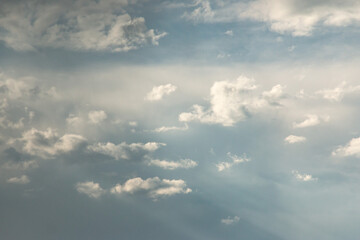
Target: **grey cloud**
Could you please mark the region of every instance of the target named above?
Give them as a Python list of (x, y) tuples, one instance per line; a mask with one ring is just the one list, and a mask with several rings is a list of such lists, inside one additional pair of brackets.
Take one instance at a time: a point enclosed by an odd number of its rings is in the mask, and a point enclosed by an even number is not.
[(127, 51), (138, 48), (146, 44), (158, 45), (159, 38), (165, 37), (166, 33), (158, 33), (153, 29), (147, 29), (144, 18), (140, 17), (132, 18), (124, 9), (128, 2), (126, 1), (109, 1), (105, 0), (95, 1), (83, 1), (79, 0), (46, 2), (37, 0), (23, 1), (21, 5), (17, 2), (4, 2), (0, 16), (0, 27), (2, 30), (0, 33), (0, 40), (4, 41), (6, 45), (16, 50), (23, 51), (30, 51), (40, 48), (48, 47), (53, 48), (63, 48), (78, 51), (103, 51), (118, 52)]

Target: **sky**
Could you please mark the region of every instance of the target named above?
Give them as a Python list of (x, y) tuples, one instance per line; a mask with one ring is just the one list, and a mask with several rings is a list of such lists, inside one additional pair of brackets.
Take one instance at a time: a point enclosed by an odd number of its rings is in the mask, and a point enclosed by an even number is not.
[(360, 234), (360, 193), (360, 127), (360, 67), (360, 3), (355, 0), (188, 0), (184, 1), (162, 0), (0, 0), (0, 239), (52, 240), (177, 239), (212, 240), (253, 239), (276, 240), (295, 239), (356, 239)]

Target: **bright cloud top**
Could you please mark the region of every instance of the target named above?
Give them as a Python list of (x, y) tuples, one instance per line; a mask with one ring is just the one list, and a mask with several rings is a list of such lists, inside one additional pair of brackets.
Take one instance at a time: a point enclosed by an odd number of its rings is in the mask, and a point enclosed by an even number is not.
[(43, 131), (33, 128), (23, 133), (22, 138), (16, 139), (23, 144), (23, 149), (26, 153), (44, 158), (51, 157), (63, 153), (67, 153), (72, 151), (76, 149), (86, 142), (86, 138), (79, 135), (73, 134), (66, 134), (60, 137), (59, 136), (56, 130), (49, 128), (47, 130)]
[(20, 184), (26, 184), (30, 183), (30, 179), (27, 177), (29, 176), (23, 175), (19, 177), (15, 177), (7, 179), (8, 184), (9, 183)]
[(19, 2), (5, 1), (2, 5), (2, 13), (0, 19), (0, 28), (4, 30), (0, 32), (0, 40), (4, 41), (8, 46), (16, 50), (26, 51), (44, 47), (57, 48), (62, 48), (79, 51), (105, 51), (118, 52), (127, 51), (138, 48), (149, 43), (154, 45), (158, 45), (158, 40), (167, 34), (165, 33), (158, 33), (153, 29), (147, 29), (144, 18), (140, 17), (133, 18), (123, 9), (128, 5), (128, 1), (109, 1), (105, 0), (95, 1), (83, 1), (79, 0), (65, 1), (52, 1), (48, 3), (37, 0)]
[(355, 138), (351, 139), (349, 143), (348, 143), (344, 146), (340, 146), (334, 151), (332, 153), (333, 156), (345, 156), (343, 157), (352, 156), (360, 157), (360, 136), (359, 138)]
[(126, 193), (131, 194), (139, 192), (143, 192), (152, 198), (156, 198), (164, 196), (169, 196), (177, 194), (186, 194), (191, 192), (192, 190), (186, 187), (186, 182), (180, 179), (178, 180), (161, 179), (157, 177), (149, 178), (144, 180), (138, 177), (131, 179), (127, 180), (124, 184), (118, 184), (110, 190), (112, 194), (121, 194)]
[(360, 9), (360, 2), (353, 0), (344, 1), (336, 0), (331, 1), (289, 0), (256, 0), (243, 2), (221, 1), (211, 2), (207, 0), (199, 0), (196, 4), (191, 6), (193, 10), (184, 14), (185, 18), (193, 21), (212, 22), (234, 22), (248, 20), (263, 22), (269, 26), (270, 30), (282, 34), (290, 34), (294, 36), (308, 36), (312, 34), (314, 30), (321, 26), (336, 27), (343, 27), (359, 23), (360, 19), (359, 15)]
[(306, 138), (302, 136), (291, 135), (287, 136), (284, 140), (286, 142), (290, 144), (298, 143), (306, 141)]
[(154, 166), (156, 166), (164, 169), (173, 170), (180, 168), (182, 168), (187, 169), (196, 167), (198, 164), (198, 163), (190, 159), (183, 159), (179, 161), (167, 161), (165, 160), (151, 159), (148, 164)]
[(76, 190), (80, 193), (86, 194), (88, 196), (92, 198), (98, 198), (103, 195), (106, 191), (100, 187), (100, 185), (91, 181), (87, 181), (89, 182), (80, 182), (75, 185)]
[(145, 100), (152, 101), (157, 101), (161, 100), (164, 96), (169, 95), (173, 92), (176, 91), (177, 87), (171, 84), (167, 84), (165, 85), (161, 85), (153, 87), (153, 89), (146, 95)]
[(306, 119), (301, 122), (296, 123), (293, 123), (293, 127), (296, 128), (303, 128), (315, 126), (320, 124), (320, 123), (329, 121), (330, 118), (327, 116), (322, 117), (314, 114), (308, 114), (307, 116), (306, 114)]
[(313, 181), (317, 181), (318, 179), (313, 177), (312, 175), (306, 174), (302, 174), (295, 170), (293, 170), (292, 173), (295, 177), (297, 180), (305, 182)]
[(119, 143), (121, 144), (115, 145), (114, 143), (108, 142), (106, 143), (99, 143), (92, 145), (88, 146), (88, 149), (91, 151), (110, 156), (116, 159), (116, 160), (123, 159), (127, 159), (134, 158), (136, 157), (141, 159), (142, 158), (147, 154), (155, 151), (162, 146), (164, 146), (167, 144), (155, 142), (141, 143), (134, 143), (128, 144), (125, 142)]
[(256, 94), (255, 90), (257, 89), (253, 79), (250, 79), (244, 76), (240, 76), (234, 81), (220, 81), (214, 83), (210, 90), (210, 108), (206, 110), (203, 106), (197, 105), (193, 105), (193, 110), (190, 112), (184, 112), (179, 115), (179, 121), (185, 122), (196, 121), (209, 124), (221, 124), (224, 126), (232, 126), (237, 122), (246, 119), (249, 114), (254, 113), (277, 102), (283, 96), (283, 87), (279, 85), (274, 86), (270, 91), (266, 91), (261, 94)]
[(246, 157), (245, 155), (242, 157), (236, 155), (229, 152), (228, 151), (227, 156), (232, 160), (230, 161), (225, 162), (221, 162), (217, 164), (216, 165), (216, 166), (219, 172), (223, 171), (230, 168), (235, 165), (246, 162), (248, 162), (252, 159)]

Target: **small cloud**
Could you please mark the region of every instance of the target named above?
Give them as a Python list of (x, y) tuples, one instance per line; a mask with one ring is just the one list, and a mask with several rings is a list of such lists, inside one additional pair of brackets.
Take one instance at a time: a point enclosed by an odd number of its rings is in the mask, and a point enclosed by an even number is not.
[(20, 184), (28, 184), (30, 182), (29, 178), (25, 175), (23, 175), (19, 177), (15, 177), (7, 179), (8, 184), (9, 183)]
[(317, 91), (316, 94), (320, 95), (325, 99), (330, 101), (339, 102), (342, 100), (345, 95), (346, 94), (360, 91), (360, 85), (356, 86), (348, 86), (346, 82), (344, 80), (342, 83), (335, 88), (333, 89), (325, 89)]
[(226, 225), (231, 225), (236, 223), (239, 222), (240, 218), (237, 216), (232, 217), (228, 216), (227, 218), (223, 219), (221, 219), (221, 223), (225, 224)]
[(91, 181), (87, 181), (89, 182), (80, 182), (75, 185), (76, 190), (80, 193), (81, 193), (85, 194), (91, 198), (95, 198), (96, 199), (103, 195), (106, 191), (100, 187), (100, 185)]
[(333, 156), (338, 156), (342, 157), (353, 156), (360, 157), (360, 137), (356, 138), (354, 138), (349, 141), (345, 146), (340, 146), (335, 150), (332, 153)]
[(97, 124), (103, 121), (107, 118), (107, 114), (102, 110), (98, 110), (100, 111), (90, 111), (88, 114), (89, 121), (94, 124)]
[(145, 98), (145, 100), (152, 101), (157, 101), (161, 100), (164, 96), (169, 95), (173, 92), (176, 91), (177, 87), (171, 84), (167, 84), (165, 85), (161, 85), (153, 87), (152, 91), (147, 94)]
[(233, 36), (234, 34), (232, 30), (227, 30), (224, 34), (229, 36)]
[(290, 144), (302, 142), (306, 141), (306, 138), (302, 136), (290, 135), (284, 139), (284, 141)]
[(162, 132), (175, 131), (179, 130), (177, 131), (184, 131), (189, 129), (187, 128), (189, 128), (187, 124), (186, 123), (184, 127), (178, 127), (174, 126), (168, 127), (164, 126), (154, 129), (153, 132)]
[(198, 164), (198, 163), (190, 159), (183, 159), (179, 161), (169, 161), (163, 160), (153, 159), (149, 161), (148, 165), (157, 166), (164, 169), (173, 170), (178, 168), (182, 168), (187, 169), (196, 167)]
[(223, 171), (230, 168), (234, 165), (240, 164), (241, 163), (248, 162), (252, 159), (247, 158), (245, 155), (242, 157), (236, 155), (229, 152), (227, 153), (228, 157), (232, 160), (229, 162), (221, 162), (217, 164), (216, 163), (216, 168), (217, 166), (219, 172)]
[(47, 130), (43, 131), (33, 128), (23, 133), (21, 138), (14, 140), (23, 143), (23, 150), (27, 153), (44, 158), (52, 157), (59, 154), (63, 153), (67, 153), (75, 150), (79, 148), (82, 144), (86, 143), (86, 138), (79, 135), (73, 134), (66, 134), (60, 137), (55, 129), (48, 128)]
[(128, 124), (130, 126), (135, 127), (139, 124), (135, 121), (129, 121)]
[(118, 195), (127, 193), (128, 194), (132, 194), (140, 192), (145, 192), (150, 198), (156, 199), (160, 197), (171, 196), (177, 194), (187, 194), (193, 191), (186, 186), (186, 181), (179, 179), (178, 180), (160, 179), (159, 177), (149, 178), (144, 180), (139, 177), (131, 179), (127, 180), (124, 184), (118, 184), (110, 190), (111, 193)]
[(293, 123), (293, 127), (296, 128), (304, 128), (318, 125), (322, 122), (326, 122), (329, 121), (330, 117), (328, 116), (321, 117), (314, 114), (308, 114), (307, 116), (306, 114), (306, 119), (304, 121), (297, 123)]
[(307, 174), (300, 174), (298, 171), (294, 170), (293, 169), (292, 173), (295, 177), (297, 180), (305, 182), (313, 181), (317, 181), (318, 179), (319, 178), (315, 178), (311, 175)]
[(89, 150), (95, 152), (113, 157), (117, 160), (122, 159), (129, 159), (133, 156), (136, 156), (138, 158), (142, 158), (147, 154), (155, 151), (162, 146), (164, 146), (167, 144), (155, 142), (139, 143), (134, 143), (128, 144), (125, 142), (115, 145), (114, 143), (108, 142), (106, 143), (99, 143), (89, 146), (88, 147)]

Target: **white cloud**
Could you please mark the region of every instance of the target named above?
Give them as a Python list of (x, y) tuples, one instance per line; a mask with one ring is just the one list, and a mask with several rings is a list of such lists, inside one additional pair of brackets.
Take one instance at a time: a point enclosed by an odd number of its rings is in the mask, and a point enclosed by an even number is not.
[(130, 121), (128, 122), (129, 126), (135, 127), (139, 124), (135, 121)]
[(198, 164), (198, 163), (190, 159), (182, 159), (179, 161), (170, 161), (154, 159), (151, 159), (148, 164), (151, 165), (160, 167), (164, 169), (173, 170), (179, 168), (183, 168), (187, 169), (196, 167)]
[(22, 184), (28, 184), (30, 182), (29, 178), (25, 175), (20, 176), (22, 177), (15, 177), (7, 179), (8, 184), (9, 183)]
[(320, 95), (325, 99), (332, 101), (338, 102), (342, 100), (345, 94), (355, 92), (360, 91), (360, 85), (354, 86), (348, 86), (346, 82), (345, 81), (333, 89), (325, 89), (317, 91), (316, 94)]
[(290, 135), (288, 136), (283, 140), (286, 142), (291, 144), (296, 143), (302, 142), (306, 141), (306, 138), (302, 136)]
[(164, 146), (167, 144), (155, 142), (141, 143), (134, 143), (128, 144), (125, 142), (119, 143), (121, 144), (115, 145), (114, 143), (108, 142), (106, 143), (99, 143), (89, 146), (88, 147), (89, 150), (106, 155), (110, 156), (116, 159), (116, 160), (123, 159), (129, 159), (134, 155), (139, 158), (141, 158), (145, 155), (151, 152), (155, 151), (162, 146)]
[(307, 36), (311, 35), (313, 31), (319, 27), (333, 26), (338, 27), (343, 27), (360, 23), (360, 17), (358, 13), (360, 10), (360, 3), (355, 0), (340, 1), (340, 0), (321, 1), (299, 0), (258, 0), (242, 2), (233, 2), (219, 1), (211, 2), (207, 0), (199, 0), (192, 6), (193, 10), (184, 14), (185, 18), (193, 21), (212, 22), (232, 22), (243, 21), (248, 19), (265, 23), (269, 26), (270, 30), (282, 34), (290, 34), (294, 36)]
[(232, 160), (229, 162), (221, 162), (217, 164), (216, 165), (217, 168), (219, 172), (223, 171), (232, 167), (233, 166), (241, 163), (250, 161), (252, 159), (247, 158), (245, 155), (242, 157), (236, 155), (229, 152), (228, 151), (227, 156)]
[(334, 151), (332, 153), (333, 156), (353, 156), (360, 157), (360, 136), (359, 138), (355, 138), (351, 139), (349, 143), (348, 143), (344, 146), (340, 146)]
[(308, 174), (300, 174), (298, 171), (294, 170), (293, 169), (292, 173), (295, 177), (297, 180), (305, 182), (313, 181), (317, 181), (318, 179), (319, 178), (314, 178), (314, 177)]
[(87, 181), (89, 182), (80, 182), (75, 185), (76, 190), (80, 193), (86, 194), (88, 196), (92, 198), (98, 198), (107, 192), (103, 189), (101, 187), (98, 183), (95, 183), (91, 181)]
[(293, 123), (293, 127), (296, 128), (304, 128), (318, 125), (322, 122), (326, 122), (329, 121), (329, 117), (327, 116), (325, 116), (321, 117), (314, 114), (308, 114), (307, 116), (306, 114), (306, 119), (304, 121), (297, 123)]
[(158, 33), (153, 29), (147, 29), (144, 18), (140, 17), (132, 18), (124, 9), (128, 2), (124, 1), (117, 2), (104, 0), (96, 1), (93, 0), (87, 1), (76, 0), (72, 1), (59, 1), (48, 3), (37, 0), (31, 0), (20, 3), (9, 1), (3, 3), (2, 6), (3, 13), (0, 18), (0, 28), (4, 29), (0, 34), (0, 40), (4, 41), (8, 46), (16, 50), (26, 51), (44, 47), (59, 48), (64, 48), (79, 51), (107, 51), (118, 52), (127, 51), (138, 48), (146, 44), (158, 45), (158, 40), (166, 35), (166, 33)]
[(50, 128), (44, 131), (38, 130), (33, 128), (27, 131), (22, 134), (22, 138), (16, 139), (23, 143), (23, 150), (29, 154), (38, 156), (44, 158), (51, 157), (61, 153), (65, 153), (73, 151), (77, 148), (82, 144), (86, 142), (85, 138), (79, 135), (71, 134), (66, 134), (61, 137), (59, 137), (56, 131)]
[(221, 223), (225, 224), (226, 225), (231, 225), (235, 223), (239, 222), (240, 218), (237, 216), (232, 217), (228, 216), (227, 218), (223, 219), (221, 219)]
[(181, 131), (189, 130), (187, 129), (189, 128), (187, 124), (186, 123), (184, 127), (178, 127), (174, 126), (168, 127), (164, 126), (157, 128), (152, 131), (156, 132), (161, 132), (176, 131), (178, 130)]
[(159, 197), (165, 196), (169, 196), (177, 194), (189, 194), (192, 190), (186, 186), (186, 182), (180, 179), (176, 180), (160, 179), (159, 177), (149, 178), (144, 180), (138, 177), (131, 179), (127, 180), (124, 184), (118, 184), (109, 191), (113, 194), (121, 194), (126, 193), (131, 194), (139, 192), (143, 192), (149, 195), (150, 197), (155, 199)]
[(89, 121), (94, 124), (96, 124), (100, 123), (106, 119), (107, 118), (107, 114), (102, 110), (98, 110), (100, 111), (90, 111), (88, 114)]
[(232, 30), (227, 30), (224, 34), (229, 36), (233, 36), (234, 34)]
[(264, 92), (260, 94), (255, 93), (256, 86), (253, 79), (250, 79), (244, 76), (240, 76), (234, 81), (219, 81), (214, 83), (210, 91), (210, 108), (206, 110), (203, 106), (197, 105), (193, 105), (193, 110), (190, 112), (184, 112), (179, 115), (179, 121), (185, 122), (196, 121), (211, 124), (221, 124), (224, 126), (232, 126), (237, 122), (245, 119), (250, 114), (256, 112), (265, 107), (275, 103), (282, 95), (283, 86), (279, 85), (274, 86), (269, 92)]
[(177, 87), (171, 84), (167, 84), (165, 85), (161, 85), (153, 87), (153, 89), (146, 95), (145, 100), (152, 101), (157, 101), (161, 100), (164, 96), (169, 95), (173, 92), (176, 91)]

